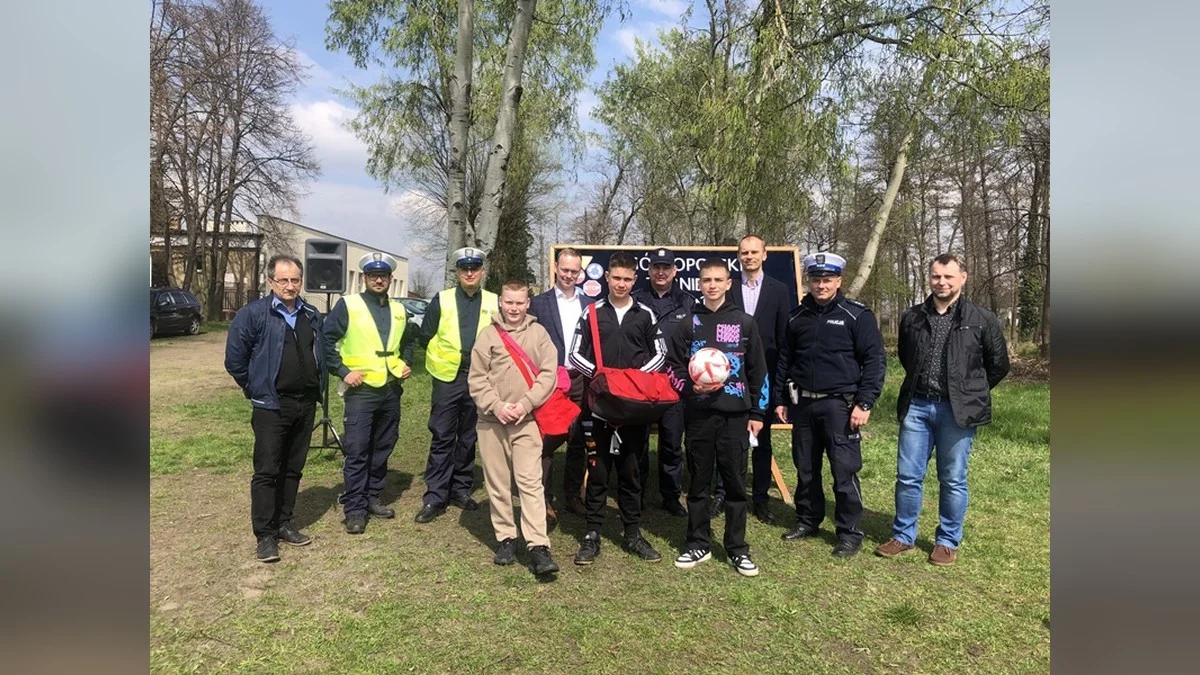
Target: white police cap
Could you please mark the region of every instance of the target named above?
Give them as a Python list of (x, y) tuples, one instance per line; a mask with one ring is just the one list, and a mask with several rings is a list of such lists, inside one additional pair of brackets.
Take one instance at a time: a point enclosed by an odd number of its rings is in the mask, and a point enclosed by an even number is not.
[(363, 274), (376, 273), (384, 273), (391, 274), (397, 267), (397, 261), (393, 256), (380, 252), (372, 252), (361, 257), (358, 264)]
[(805, 256), (803, 261), (803, 265), (806, 275), (811, 276), (840, 276), (844, 267), (846, 262), (844, 258), (836, 254), (828, 252), (819, 252)]
[(455, 250), (452, 257), (455, 261), (455, 267), (466, 267), (482, 265), (485, 257), (483, 251), (479, 249), (471, 247), (466, 247)]

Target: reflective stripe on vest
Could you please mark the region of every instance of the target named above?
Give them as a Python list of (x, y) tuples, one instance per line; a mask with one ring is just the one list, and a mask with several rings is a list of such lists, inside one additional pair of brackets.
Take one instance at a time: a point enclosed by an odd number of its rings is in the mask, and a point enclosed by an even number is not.
[[(456, 287), (439, 292), (440, 318), (436, 333), (430, 340), (426, 349), (426, 369), (434, 378), (448, 383), (454, 380), (461, 363), (462, 345), (457, 310)], [(480, 313), (476, 335), (491, 323), (491, 315), (498, 310), (498, 295), (481, 289)]]
[(383, 387), (386, 383), (389, 370), (395, 378), (400, 378), (406, 365), (400, 356), (399, 346), (407, 323), (406, 313), (402, 304), (395, 300), (390, 301), (391, 324), (386, 351), (382, 343), (378, 327), (362, 295), (343, 296), (348, 315), (348, 324), (346, 333), (340, 342), (339, 351), (344, 365), (350, 370), (363, 372), (365, 384), (374, 387)]

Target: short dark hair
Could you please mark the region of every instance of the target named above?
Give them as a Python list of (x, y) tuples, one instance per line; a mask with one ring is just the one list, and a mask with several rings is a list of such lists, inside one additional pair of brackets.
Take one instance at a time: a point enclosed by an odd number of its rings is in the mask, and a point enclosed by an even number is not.
[(713, 257), (709, 257), (702, 261), (699, 269), (702, 271), (711, 268), (718, 267), (726, 270), (727, 274), (729, 270), (728, 262), (724, 259)]
[(582, 258), (582, 254), (576, 249), (572, 247), (565, 247), (558, 250), (555, 257), (555, 263), (559, 262), (564, 255)]
[(967, 267), (955, 254), (949, 253), (942, 253), (929, 262), (929, 270), (932, 271), (932, 266), (934, 263), (945, 266), (953, 262), (957, 264), (960, 269), (964, 274), (967, 273)]
[(266, 274), (268, 279), (274, 280), (277, 264), (281, 262), (287, 262), (295, 265), (303, 277), (303, 264), (301, 260), (294, 256), (285, 254), (271, 256), (267, 263)]
[(519, 291), (524, 290), (528, 295), (529, 287), (529, 283), (522, 279), (513, 277), (507, 280), (502, 286), (502, 290), (508, 290)]
[(616, 267), (633, 270), (636, 274), (637, 268), (636, 263), (632, 255), (626, 251), (618, 251), (610, 257), (608, 265), (609, 270)]

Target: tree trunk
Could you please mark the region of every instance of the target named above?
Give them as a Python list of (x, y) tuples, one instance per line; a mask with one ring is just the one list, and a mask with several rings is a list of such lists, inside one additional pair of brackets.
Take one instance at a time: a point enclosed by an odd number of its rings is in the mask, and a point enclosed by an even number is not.
[(453, 253), (468, 242), (468, 223), (466, 188), (466, 160), (469, 140), (470, 106), (473, 70), (473, 0), (458, 0), (457, 33), (454, 76), (450, 83), (451, 109), (449, 132), (451, 148), (447, 197), (447, 222), (448, 231), (445, 273), (446, 285), (452, 285), (455, 281)]
[(981, 209), (982, 223), (984, 238), (984, 268), (987, 274), (988, 284), (987, 292), (991, 311), (998, 316), (1000, 303), (994, 266), (995, 255), (994, 246), (994, 240), (989, 209), (987, 182), (988, 177), (986, 152), (980, 147), (979, 161)]
[(521, 99), (523, 67), (536, 0), (518, 0), (516, 14), (509, 38), (500, 105), (486, 170), (482, 206), (476, 229), (475, 243), (485, 251), (490, 253), (495, 246), (505, 189), (508, 166), (514, 140), (514, 132)]
[(859, 295), (867, 282), (873, 269), (880, 241), (899, 190), (907, 164), (907, 155), (915, 135), (915, 121), (904, 136), (892, 167), (891, 173), (881, 206), (876, 216), (869, 239), (856, 275), (845, 294), (853, 297)]

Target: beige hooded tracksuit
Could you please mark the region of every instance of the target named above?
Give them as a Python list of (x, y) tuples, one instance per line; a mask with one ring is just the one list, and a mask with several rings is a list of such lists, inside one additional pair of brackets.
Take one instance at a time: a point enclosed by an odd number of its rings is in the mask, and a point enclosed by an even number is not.
[[(557, 351), (546, 330), (527, 314), (519, 326), (506, 325), (502, 312), (493, 315), (493, 324), (479, 332), (472, 352), (468, 380), (469, 392), (477, 407), (479, 452), (489, 498), (492, 523), (497, 541), (518, 537), (513, 511), (511, 486), (514, 478), (520, 495), (522, 529), (527, 547), (548, 546), (541, 460), (542, 442), (538, 427), (531, 413), (518, 422), (502, 425), (496, 416), (506, 403), (518, 403), (530, 413), (548, 400), (556, 384)], [(496, 330), (505, 330), (531, 359), (537, 371), (532, 388), (528, 385)]]

